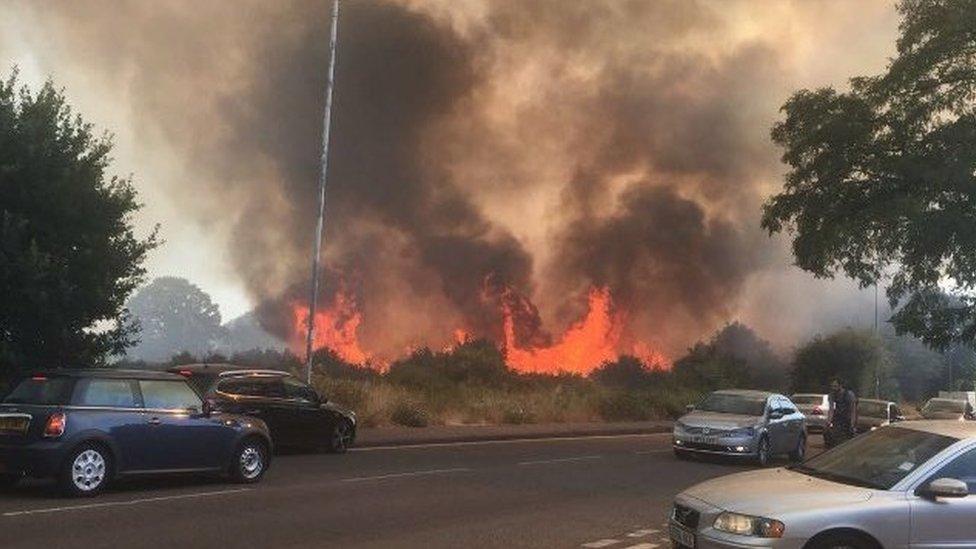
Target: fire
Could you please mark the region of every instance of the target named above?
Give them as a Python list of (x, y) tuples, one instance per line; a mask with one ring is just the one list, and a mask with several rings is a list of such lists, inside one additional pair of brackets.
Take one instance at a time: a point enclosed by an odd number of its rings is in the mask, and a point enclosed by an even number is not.
[[(327, 347), (332, 350), (341, 358), (347, 362), (359, 365), (365, 364), (370, 356), (364, 352), (358, 340), (357, 331), (362, 319), (354, 298), (342, 292), (338, 292), (326, 308), (317, 307), (314, 320), (313, 349)], [(299, 354), (303, 354), (306, 343), (309, 308), (306, 304), (294, 302), (292, 308), (294, 327), (291, 345)]]
[(549, 346), (520, 348), (516, 342), (513, 310), (506, 306), (504, 312), (504, 331), (506, 359), (511, 367), (521, 372), (548, 373), (568, 372), (582, 374), (587, 374), (606, 361), (616, 359), (619, 355), (618, 349), (623, 325), (622, 317), (612, 311), (612, 299), (608, 288), (595, 288), (590, 290), (588, 297), (588, 311), (584, 317), (569, 327), (559, 340)]

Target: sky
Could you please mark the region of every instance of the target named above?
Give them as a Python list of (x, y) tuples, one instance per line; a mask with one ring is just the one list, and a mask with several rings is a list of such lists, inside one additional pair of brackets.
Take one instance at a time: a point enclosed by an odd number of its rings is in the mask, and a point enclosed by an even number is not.
[[(898, 19), (892, 2), (878, 0), (738, 1), (559, 1), (346, 0), (340, 26), (336, 97), (334, 186), (326, 228), (327, 294), (348, 280), (364, 314), (363, 336), (374, 348), (395, 349), (450, 337), (450, 325), (488, 334), (500, 326), (484, 308), (486, 292), (528, 304), (526, 325), (545, 324), (549, 331), (522, 328), (523, 341), (549, 337), (578, 318), (585, 289), (605, 285), (627, 309), (626, 337), (649, 341), (671, 355), (728, 321), (743, 320), (782, 349), (813, 333), (842, 325), (871, 326), (875, 293), (842, 280), (818, 281), (793, 267), (785, 237), (770, 238), (758, 229), (759, 206), (780, 187), (785, 169), (767, 136), (784, 100), (801, 87), (845, 87), (848, 77), (881, 72), (894, 50)], [(144, 206), (133, 221), (144, 235), (158, 222), (165, 243), (148, 258), (149, 276), (183, 276), (212, 295), (226, 321), (260, 305), (284, 303), (303, 292), (307, 279), (328, 30), (328, 3), (302, 0), (270, 3), (172, 0), (160, 3), (121, 1), (36, 2), (8, 0), (0, 4), (0, 75), (18, 66), (22, 81), (32, 87), (52, 78), (82, 117), (115, 136), (114, 172), (131, 175)], [(273, 329), (280, 312), (263, 316)]]

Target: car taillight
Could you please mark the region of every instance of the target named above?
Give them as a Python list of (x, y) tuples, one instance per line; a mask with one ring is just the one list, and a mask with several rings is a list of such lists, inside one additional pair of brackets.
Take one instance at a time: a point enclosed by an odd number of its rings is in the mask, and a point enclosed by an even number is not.
[(193, 373), (192, 371), (186, 370), (180, 370), (179, 369), (178, 374), (184, 377), (192, 377)]
[(62, 412), (55, 412), (49, 416), (43, 433), (44, 437), (59, 437), (64, 433), (66, 425), (66, 415)]
[(815, 406), (812, 411), (812, 415), (823, 415), (823, 411), (821, 407), (819, 406)]

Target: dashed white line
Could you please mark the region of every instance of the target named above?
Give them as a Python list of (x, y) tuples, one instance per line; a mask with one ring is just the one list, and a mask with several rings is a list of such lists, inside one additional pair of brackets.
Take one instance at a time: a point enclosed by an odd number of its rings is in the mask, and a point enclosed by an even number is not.
[(638, 537), (642, 537), (661, 532), (656, 529), (641, 529), (627, 534), (628, 537), (634, 538)]
[(420, 476), (472, 471), (470, 468), (451, 468), (449, 469), (436, 469), (398, 473), (394, 473), (372, 476), (347, 478), (341, 479), (341, 482), (357, 482), (395, 478)]
[(634, 545), (623, 548), (624, 549), (655, 549), (661, 545), (652, 543), (642, 543)]
[(665, 453), (670, 453), (673, 451), (670, 449), (663, 449), (661, 450), (638, 451), (634, 452), (637, 455), (647, 455)]
[(591, 455), (587, 456), (583, 456), (561, 458), (542, 460), (535, 460), (519, 462), (518, 465), (522, 466), (531, 465), (544, 464), (568, 462), (574, 462), (601, 459), (603, 455)]
[(209, 497), (250, 491), (253, 489), (247, 488), (215, 491), (198, 493), (146, 498), (124, 501), (97, 503), (26, 510), (6, 512), (1, 515), (4, 517), (10, 517), (80, 510), (84, 510), (109, 507), (126, 506), (165, 501)]
[(619, 540), (615, 539), (611, 539), (607, 538), (609, 539), (604, 539), (582, 544), (582, 548), (583, 547), (590, 549), (598, 549), (619, 543)]

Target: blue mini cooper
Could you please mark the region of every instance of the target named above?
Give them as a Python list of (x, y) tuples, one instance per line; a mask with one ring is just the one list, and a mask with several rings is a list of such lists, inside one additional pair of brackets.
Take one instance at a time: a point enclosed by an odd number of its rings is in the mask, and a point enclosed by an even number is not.
[(202, 472), (221, 473), (240, 483), (257, 483), (270, 465), (272, 445), (267, 426), (259, 419), (209, 410), (181, 376), (162, 372), (102, 369), (52, 371), (35, 374), (21, 381), (0, 403), (0, 486), (11, 486), (24, 477), (55, 478), (66, 494), (73, 496), (91, 496), (100, 492), (108, 482), (119, 477), (145, 474)]

